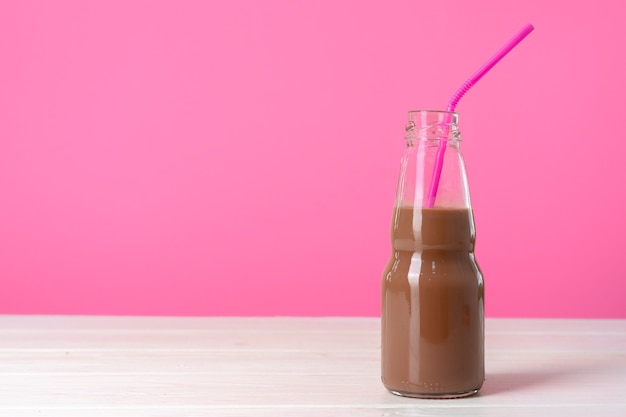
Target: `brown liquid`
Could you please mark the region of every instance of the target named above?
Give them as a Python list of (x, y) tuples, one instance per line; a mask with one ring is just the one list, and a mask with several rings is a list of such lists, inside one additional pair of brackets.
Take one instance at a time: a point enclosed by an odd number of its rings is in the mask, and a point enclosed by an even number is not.
[(475, 234), (472, 212), (466, 209), (414, 209), (410, 207), (396, 208), (392, 230), (393, 254), (383, 274), (382, 291), (382, 382), (393, 393), (410, 396), (450, 398), (471, 395), (479, 390), (484, 380), (484, 302), (483, 277), (473, 255)]

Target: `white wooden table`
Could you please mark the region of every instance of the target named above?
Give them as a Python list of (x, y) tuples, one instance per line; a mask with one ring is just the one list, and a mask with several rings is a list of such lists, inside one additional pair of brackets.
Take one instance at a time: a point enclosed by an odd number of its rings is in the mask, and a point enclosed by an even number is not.
[(0, 416), (82, 416), (370, 416), (586, 416), (626, 416), (626, 320), (543, 320), (487, 319), (487, 380), (478, 396), (454, 400), (420, 400), (395, 397), (384, 389), (379, 380), (379, 320), (372, 318), (185, 318), (0, 316)]

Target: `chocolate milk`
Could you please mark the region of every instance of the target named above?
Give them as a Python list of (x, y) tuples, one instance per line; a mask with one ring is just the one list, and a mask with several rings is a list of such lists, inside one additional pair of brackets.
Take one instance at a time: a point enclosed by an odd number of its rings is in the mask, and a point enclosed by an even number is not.
[(382, 382), (389, 391), (401, 395), (430, 398), (453, 398), (474, 394), (481, 388), (484, 378), (484, 291), (482, 274), (474, 258), (475, 231), (472, 212), (468, 209), (450, 208), (415, 209), (411, 207), (396, 207), (392, 227), (393, 253), (383, 275), (382, 294)]

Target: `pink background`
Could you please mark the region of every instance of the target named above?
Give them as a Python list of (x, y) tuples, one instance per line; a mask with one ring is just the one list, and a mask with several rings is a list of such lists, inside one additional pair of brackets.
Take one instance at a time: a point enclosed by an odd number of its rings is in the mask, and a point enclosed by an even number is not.
[(443, 107), (454, 90), (525, 23), (532, 22), (537, 29), (473, 89), (458, 106), (478, 231), (477, 258), (487, 278), (487, 315), (505, 317), (626, 317), (626, 249), (624, 131), (626, 9), (622, 1), (383, 1), (54, 1), (0, 2), (0, 313), (203, 315), (378, 315), (380, 275), (390, 253), (389, 228), (407, 110)]

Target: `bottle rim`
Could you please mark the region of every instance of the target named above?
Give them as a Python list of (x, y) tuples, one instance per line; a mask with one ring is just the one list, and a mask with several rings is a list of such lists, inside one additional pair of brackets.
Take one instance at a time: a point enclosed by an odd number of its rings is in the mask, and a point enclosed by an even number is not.
[(427, 110), (411, 110), (408, 112), (409, 114), (426, 113), (446, 114), (449, 114), (454, 116), (458, 116), (458, 113), (454, 111), (440, 110), (431, 110), (425, 109)]

